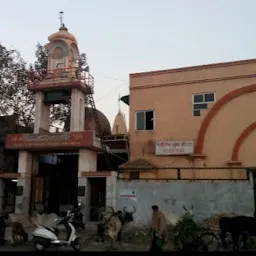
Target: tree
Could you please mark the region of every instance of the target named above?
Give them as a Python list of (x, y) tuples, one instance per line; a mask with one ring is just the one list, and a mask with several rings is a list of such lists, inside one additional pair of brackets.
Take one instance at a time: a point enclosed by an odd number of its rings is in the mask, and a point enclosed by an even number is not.
[[(21, 57), (18, 51), (13, 49), (10, 50), (0, 44), (0, 116), (4, 115), (17, 114), (19, 124), (26, 126), (32, 127), (34, 122), (35, 106), (35, 98), (33, 92), (29, 91), (27, 87), (28, 83), (36, 83), (45, 79), (47, 75), (48, 56), (48, 52), (45, 47), (38, 43), (36, 47), (35, 57), (36, 55), (36, 61), (27, 68), (25, 62)], [(60, 104), (51, 105), (50, 110), (50, 120), (52, 125), (57, 122), (61, 124), (61, 123), (65, 122), (70, 113), (70, 101), (68, 105)], [(77, 57), (76, 64), (76, 74), (80, 76), (81, 72), (88, 72), (89, 68), (87, 62), (86, 54), (83, 53)]]
[(3, 116), (4, 115), (17, 114), (19, 124), (29, 127), (33, 125), (34, 117), (33, 113), (34, 113), (35, 102), (34, 95), (27, 88), (27, 72), (26, 65), (25, 61), (21, 58), (20, 54), (17, 50), (13, 49), (8, 49), (0, 44), (0, 115)]

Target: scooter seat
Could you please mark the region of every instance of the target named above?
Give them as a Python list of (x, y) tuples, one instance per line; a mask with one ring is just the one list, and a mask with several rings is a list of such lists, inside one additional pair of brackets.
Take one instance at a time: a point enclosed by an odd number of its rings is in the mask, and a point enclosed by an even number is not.
[(57, 230), (51, 227), (44, 226), (46, 229), (54, 233), (55, 234), (57, 234)]

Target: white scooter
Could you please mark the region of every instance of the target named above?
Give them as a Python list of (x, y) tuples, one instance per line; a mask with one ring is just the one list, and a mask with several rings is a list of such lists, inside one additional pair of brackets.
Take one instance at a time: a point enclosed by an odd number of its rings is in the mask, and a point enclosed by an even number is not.
[(73, 213), (69, 210), (67, 214), (61, 221), (56, 220), (56, 225), (64, 225), (67, 231), (67, 240), (59, 240), (58, 237), (58, 230), (50, 227), (48, 227), (37, 225), (37, 227), (32, 234), (34, 247), (36, 251), (44, 251), (46, 248), (51, 247), (71, 246), (72, 247), (74, 251), (80, 251), (80, 246), (78, 237), (76, 235), (76, 231), (74, 227), (71, 223), (71, 221), (73, 217)]

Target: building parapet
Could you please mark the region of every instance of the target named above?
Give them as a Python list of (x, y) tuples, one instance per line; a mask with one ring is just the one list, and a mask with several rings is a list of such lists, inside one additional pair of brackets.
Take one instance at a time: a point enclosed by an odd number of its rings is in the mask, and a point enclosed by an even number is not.
[(103, 136), (102, 138), (105, 142), (114, 141), (127, 141), (128, 139), (128, 135), (111, 135), (107, 136)]
[(131, 83), (130, 81), (130, 90), (139, 89), (177, 85), (181, 85), (198, 83), (202, 83), (235, 79), (250, 78), (255, 78), (256, 59), (252, 59), (250, 60), (244, 60), (232, 62), (220, 63), (188, 67), (165, 70), (145, 72), (130, 74)]
[(79, 71), (78, 69), (74, 68), (67, 68), (63, 69), (58, 69), (45, 71), (45, 80), (41, 81), (36, 81), (36, 77), (33, 72), (28, 74), (28, 89), (35, 92), (38, 91), (43, 91), (60, 89), (64, 89), (77, 88), (81, 90), (87, 94), (93, 94), (94, 92), (94, 77), (88, 73), (87, 72)]
[(250, 173), (256, 171), (256, 167), (234, 166), (222, 166), (220, 167), (158, 167), (154, 170), (152, 170), (140, 167), (131, 167), (128, 169), (120, 169), (118, 179), (138, 180), (154, 180), (193, 181), (250, 181)]

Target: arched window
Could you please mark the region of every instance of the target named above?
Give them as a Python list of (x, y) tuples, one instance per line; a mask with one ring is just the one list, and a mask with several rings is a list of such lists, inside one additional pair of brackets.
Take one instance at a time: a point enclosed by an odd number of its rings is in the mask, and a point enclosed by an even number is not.
[(65, 67), (65, 63), (64, 50), (62, 46), (58, 46), (54, 47), (51, 54), (52, 58), (52, 69), (64, 69)]

